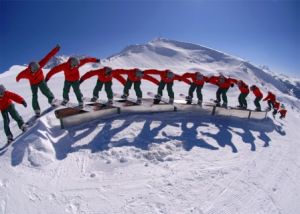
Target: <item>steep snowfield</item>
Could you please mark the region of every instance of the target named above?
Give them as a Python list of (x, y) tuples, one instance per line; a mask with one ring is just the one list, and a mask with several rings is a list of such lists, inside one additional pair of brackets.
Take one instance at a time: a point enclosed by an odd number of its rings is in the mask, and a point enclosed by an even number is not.
[[(288, 107), (288, 117), (284, 120), (269, 118), (263, 121), (251, 121), (235, 118), (200, 116), (195, 113), (183, 113), (131, 114), (115, 116), (103, 121), (96, 121), (66, 130), (61, 130), (58, 122), (52, 111), (43, 117), (24, 135), (5, 152), (0, 153), (0, 213), (138, 213), (201, 213), (205, 214), (228, 213), (281, 213), (294, 214), (298, 213), (300, 196), (300, 155), (299, 143), (300, 135), (298, 128), (300, 117), (298, 110), (300, 106), (299, 99), (293, 97), (281, 80), (241, 59), (216, 51), (196, 45), (162, 39), (158, 39), (143, 45), (130, 46), (121, 52), (103, 61), (103, 64), (114, 67), (169, 68), (179, 73), (200, 68), (205, 74), (215, 74), (219, 72), (235, 77), (241, 78), (250, 84), (254, 83), (262, 87), (265, 93), (268, 89), (275, 91)], [(9, 89), (21, 94), (30, 104), (31, 100), (31, 92), (27, 81), (15, 82), (15, 75), (25, 67), (13, 66), (10, 70), (0, 75), (0, 81)], [(62, 96), (63, 75), (59, 74), (49, 81), (49, 85), (58, 98)], [(97, 78), (83, 82), (82, 88), (84, 95), (90, 96)], [(204, 88), (205, 101), (214, 97), (215, 87), (207, 84)], [(231, 88), (228, 92), (230, 105), (236, 105), (237, 88)], [(26, 120), (33, 114), (31, 107), (25, 109), (17, 104), (17, 108)], [(176, 95), (187, 92), (188, 86), (180, 82), (175, 85)], [(142, 87), (144, 92), (157, 90), (149, 83), (145, 82)], [(41, 95), (41, 108), (47, 108), (47, 100)], [(122, 86), (116, 81), (113, 88), (117, 91), (122, 91)], [(1, 118), (1, 144), (5, 140)], [(14, 121), (11, 125), (14, 134), (19, 132)], [(92, 65), (86, 65), (81, 70), (82, 74), (90, 69)], [(251, 109), (253, 96), (249, 95), (248, 99)], [(295, 81), (286, 77), (292, 85), (297, 86)], [(73, 102), (75, 99), (71, 91)]]

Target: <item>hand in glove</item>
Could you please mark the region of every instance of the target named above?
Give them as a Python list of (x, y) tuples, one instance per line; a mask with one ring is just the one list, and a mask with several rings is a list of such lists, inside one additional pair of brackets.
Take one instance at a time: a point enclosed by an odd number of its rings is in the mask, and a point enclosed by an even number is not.
[(24, 100), (22, 103), (22, 105), (26, 108), (27, 108), (27, 104)]

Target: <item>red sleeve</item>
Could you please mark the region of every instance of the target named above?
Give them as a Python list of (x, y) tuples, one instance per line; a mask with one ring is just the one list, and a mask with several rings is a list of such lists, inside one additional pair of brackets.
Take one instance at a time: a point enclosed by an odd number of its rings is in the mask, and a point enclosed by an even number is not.
[(18, 82), (21, 80), (19, 79), (27, 78), (26, 72), (27, 74), (28, 71), (28, 67), (22, 71), (17, 75), (16, 80)]
[(141, 78), (149, 81), (157, 85), (159, 84), (159, 81), (153, 77), (147, 74), (144, 74), (143, 78)]
[(6, 91), (6, 93), (9, 98), (10, 99), (17, 103), (22, 104), (24, 100), (22, 97), (12, 92), (8, 91)]
[(127, 74), (128, 76), (128, 73), (132, 70), (134, 69), (129, 70), (127, 69), (114, 69), (113, 72), (117, 74)]
[(262, 100), (265, 101), (268, 99), (269, 99), (270, 95), (269, 97), (269, 94)]
[(204, 76), (204, 80), (205, 82), (209, 82), (209, 79), (211, 78)]
[(189, 81), (188, 78), (192, 78), (192, 73), (187, 73), (189, 72), (185, 73), (181, 76), (181, 80), (187, 84), (190, 85), (191, 83), (190, 79)]
[(181, 81), (182, 79), (183, 78), (179, 75), (175, 74), (174, 79), (175, 80)]
[(218, 84), (218, 80), (219, 78), (215, 76), (211, 76), (208, 80), (209, 83), (216, 85)]
[(103, 69), (99, 69), (97, 70), (93, 70), (88, 72), (83, 75), (80, 79), (81, 82), (85, 81), (85, 80), (90, 78), (99, 74), (99, 72), (103, 71)]
[(83, 58), (85, 59), (81, 59), (80, 62), (79, 66), (82, 66), (87, 63), (95, 63), (99, 60), (96, 58)]
[(48, 73), (46, 76), (45, 80), (46, 78), (46, 82), (47, 81), (55, 74), (63, 70), (64, 70), (64, 68), (66, 65), (66, 63), (62, 63), (64, 64), (61, 64), (52, 68)]
[(117, 79), (122, 85), (125, 85), (126, 81), (124, 78), (124, 76), (123, 78), (120, 74), (114, 73), (113, 74), (113, 78)]
[(58, 53), (57, 52), (61, 49), (59, 48), (61, 47), (57, 46), (51, 50), (39, 63), (40, 67), (43, 68), (54, 55)]
[(147, 69), (149, 70), (145, 70), (144, 73), (144, 74), (149, 75), (150, 74), (157, 75), (161, 75), (161, 72), (163, 72), (155, 69)]
[(228, 78), (229, 82), (232, 84), (233, 83), (235, 84), (239, 81), (237, 80), (232, 78)]

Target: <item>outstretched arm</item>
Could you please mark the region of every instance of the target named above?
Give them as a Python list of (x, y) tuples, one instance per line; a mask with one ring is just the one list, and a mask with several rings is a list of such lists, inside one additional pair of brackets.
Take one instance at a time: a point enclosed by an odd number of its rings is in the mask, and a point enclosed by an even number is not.
[(128, 75), (130, 71), (133, 71), (135, 69), (129, 69), (131, 70), (125, 69), (114, 69), (113, 72), (117, 74), (121, 74), (119, 75), (124, 74)]
[(147, 74), (144, 74), (143, 78), (141, 78), (149, 81), (157, 85), (159, 84), (159, 81), (153, 77)]
[(154, 69), (149, 69), (144, 71), (144, 75), (148, 75), (151, 74), (156, 75), (160, 75), (162, 71), (161, 71)]
[(20, 80), (21, 79), (26, 78), (26, 71), (27, 73), (29, 68), (28, 67), (22, 71), (17, 75), (16, 80), (18, 83)]
[(10, 99), (17, 103), (22, 104), (24, 101), (24, 99), (20, 96), (12, 92), (8, 91), (5, 92)]
[(82, 60), (81, 58), (79, 66), (82, 66), (87, 63), (100, 63), (100, 59), (89, 57), (83, 59)]
[(50, 51), (41, 61), (39, 61), (40, 68), (41, 67), (43, 68), (54, 55), (58, 53), (57, 52), (60, 50), (60, 46), (58, 45)]
[(92, 70), (84, 74), (80, 79), (80, 81), (81, 83), (87, 79), (88, 79), (99, 74), (99, 72), (103, 71), (103, 69), (100, 69), (96, 70)]
[(113, 78), (117, 79), (122, 85), (125, 85), (126, 81), (124, 78), (124, 76), (123, 78), (120, 74), (114, 73), (113, 74)]
[(46, 82), (55, 74), (63, 70), (64, 70), (64, 68), (66, 64), (67, 63), (62, 63), (64, 64), (61, 64), (52, 68), (48, 73), (46, 76), (45, 81), (46, 79)]

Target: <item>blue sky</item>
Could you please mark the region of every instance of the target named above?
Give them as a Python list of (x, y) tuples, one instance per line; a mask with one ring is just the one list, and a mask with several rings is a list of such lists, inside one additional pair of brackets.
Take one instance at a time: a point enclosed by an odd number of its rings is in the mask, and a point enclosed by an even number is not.
[(244, 58), (257, 65), (262, 64), (268, 65), (272, 70), (300, 77), (300, 1), (111, 1), (6, 1), (0, 0), (0, 72), (7, 70), (11, 65), (28, 63), (33, 60), (38, 60), (52, 48), (58, 42), (62, 47), (60, 54), (85, 54), (102, 58), (107, 57), (118, 52), (127, 45), (145, 43), (157, 37), (162, 37), (175, 40), (200, 44)]

